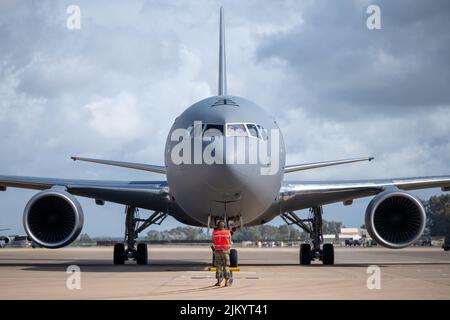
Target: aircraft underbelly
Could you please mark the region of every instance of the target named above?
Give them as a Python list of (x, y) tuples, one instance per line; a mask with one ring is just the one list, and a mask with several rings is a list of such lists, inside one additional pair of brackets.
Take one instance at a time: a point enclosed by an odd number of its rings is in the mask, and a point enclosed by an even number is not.
[(235, 167), (230, 175), (230, 168), (211, 167), (195, 168), (190, 169), (185, 167), (174, 169), (182, 171), (176, 174), (183, 173), (183, 179), (170, 179), (172, 172), (168, 174), (170, 186), (171, 194), (182, 209), (191, 217), (201, 223), (206, 225), (210, 216), (217, 217), (242, 219), (244, 223), (257, 219), (273, 202), (279, 191), (278, 178), (269, 176), (253, 175), (249, 176), (248, 171), (244, 172), (240, 172)]

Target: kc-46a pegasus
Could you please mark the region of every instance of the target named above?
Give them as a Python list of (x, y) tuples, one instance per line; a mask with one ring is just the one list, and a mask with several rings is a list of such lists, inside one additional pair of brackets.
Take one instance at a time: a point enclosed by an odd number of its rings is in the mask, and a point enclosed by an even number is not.
[[(167, 138), (165, 149), (165, 166), (77, 157), (71, 159), (158, 173), (167, 177), (159, 181), (104, 181), (44, 178), (0, 175), (0, 190), (6, 191), (8, 187), (40, 190), (26, 205), (23, 215), (23, 225), (28, 236), (39, 246), (53, 249), (67, 246), (79, 236), (83, 226), (83, 210), (76, 197), (92, 198), (99, 205), (109, 202), (123, 204), (125, 208), (125, 240), (114, 246), (113, 262), (120, 265), (129, 260), (134, 260), (139, 264), (148, 264), (147, 244), (137, 242), (139, 233), (154, 224), (160, 224), (169, 215), (184, 224), (195, 226), (212, 227), (218, 219), (225, 220), (229, 227), (240, 227), (264, 224), (280, 215), (288, 224), (296, 225), (310, 235), (310, 241), (300, 245), (299, 264), (306, 265), (317, 259), (328, 265), (334, 264), (334, 249), (332, 244), (323, 244), (322, 225), (323, 205), (340, 202), (351, 204), (354, 199), (373, 196), (365, 214), (365, 224), (369, 234), (380, 245), (394, 249), (406, 247), (418, 240), (424, 230), (426, 219), (425, 210), (420, 200), (407, 190), (441, 187), (443, 191), (450, 191), (450, 176), (443, 176), (351, 181), (285, 181), (285, 176), (292, 172), (373, 160), (369, 157), (290, 165), (285, 164), (285, 146), (279, 126), (263, 109), (253, 102), (227, 93), (224, 22), (222, 8), (220, 12), (218, 94), (195, 103), (175, 119)], [(299, 216), (296, 211), (309, 208), (310, 214), (306, 219)], [(138, 212), (139, 208), (150, 210), (149, 217), (140, 218)], [(231, 266), (237, 266), (237, 255), (233, 255)]]

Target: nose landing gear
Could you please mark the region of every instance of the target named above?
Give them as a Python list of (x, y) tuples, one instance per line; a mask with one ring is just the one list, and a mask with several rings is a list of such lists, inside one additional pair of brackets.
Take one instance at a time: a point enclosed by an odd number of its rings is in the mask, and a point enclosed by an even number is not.
[(136, 240), (138, 237), (139, 233), (143, 231), (153, 224), (159, 225), (164, 221), (168, 214), (156, 211), (146, 219), (141, 219), (137, 208), (130, 206), (126, 206), (125, 237), (124, 241), (126, 244), (126, 249), (124, 243), (116, 243), (114, 247), (113, 260), (113, 264), (123, 264), (128, 260), (135, 260), (139, 264), (148, 264), (148, 253), (147, 244), (143, 243), (136, 244)]
[[(207, 225), (209, 230), (213, 222), (213, 226), (216, 226), (219, 221), (225, 221), (227, 229), (231, 230), (232, 234), (236, 231), (237, 227), (242, 227), (244, 224), (241, 216), (227, 218), (225, 214), (225, 217), (217, 216), (209, 216)], [(233, 248), (230, 251), (230, 268), (239, 268), (238, 261), (238, 253), (237, 249)], [(215, 267), (214, 246), (211, 246), (212, 250), (212, 266)], [(224, 208), (226, 211), (226, 203), (224, 203)]]
[(233, 249), (230, 250), (230, 267), (234, 268), (238, 267), (238, 254), (237, 250), (233, 248)]
[(309, 265), (314, 260), (321, 260), (326, 265), (334, 265), (334, 246), (330, 243), (323, 244), (322, 221), (323, 210), (321, 206), (317, 206), (310, 209), (310, 217), (307, 219), (302, 219), (293, 212), (282, 213), (281, 216), (285, 222), (289, 225), (295, 224), (308, 233), (312, 241), (312, 246), (308, 243), (304, 243), (300, 245), (300, 257), (299, 261), (301, 265)]

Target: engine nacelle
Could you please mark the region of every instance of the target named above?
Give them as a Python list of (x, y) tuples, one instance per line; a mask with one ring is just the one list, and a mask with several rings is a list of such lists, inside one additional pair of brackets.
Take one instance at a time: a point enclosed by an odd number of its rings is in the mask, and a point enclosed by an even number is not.
[(82, 209), (79, 203), (75, 197), (64, 190), (49, 189), (41, 192), (32, 197), (25, 208), (23, 218), (23, 224), (26, 232), (31, 239), (33, 241), (40, 246), (47, 248), (58, 248), (66, 246), (75, 240), (81, 232), (83, 225), (84, 217)]
[(373, 239), (382, 246), (394, 249), (404, 248), (412, 244), (418, 240), (424, 231), (426, 220), (426, 215), (425, 210), (420, 200), (408, 193), (400, 190), (387, 190), (377, 195), (369, 204), (366, 210), (365, 219), (365, 224), (368, 232)]

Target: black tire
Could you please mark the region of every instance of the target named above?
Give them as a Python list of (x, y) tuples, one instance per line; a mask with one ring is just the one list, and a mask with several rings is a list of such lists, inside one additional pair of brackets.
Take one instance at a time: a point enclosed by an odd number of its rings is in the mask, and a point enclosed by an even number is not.
[(300, 245), (300, 265), (310, 265), (311, 263), (311, 248), (310, 244), (306, 243), (304, 243)]
[(144, 265), (148, 263), (148, 255), (147, 244), (143, 243), (139, 243), (137, 246), (136, 257), (137, 264)]
[(450, 251), (450, 247), (446, 247), (445, 246), (444, 251)]
[(123, 243), (117, 243), (114, 245), (113, 262), (115, 265), (124, 264), (125, 262), (125, 247)]
[(334, 248), (333, 244), (329, 243), (327, 243), (323, 245), (323, 255), (322, 260), (324, 265), (333, 265), (334, 263)]
[(234, 267), (232, 268), (238, 267), (238, 253), (236, 249), (231, 249), (230, 252), (230, 267)]

